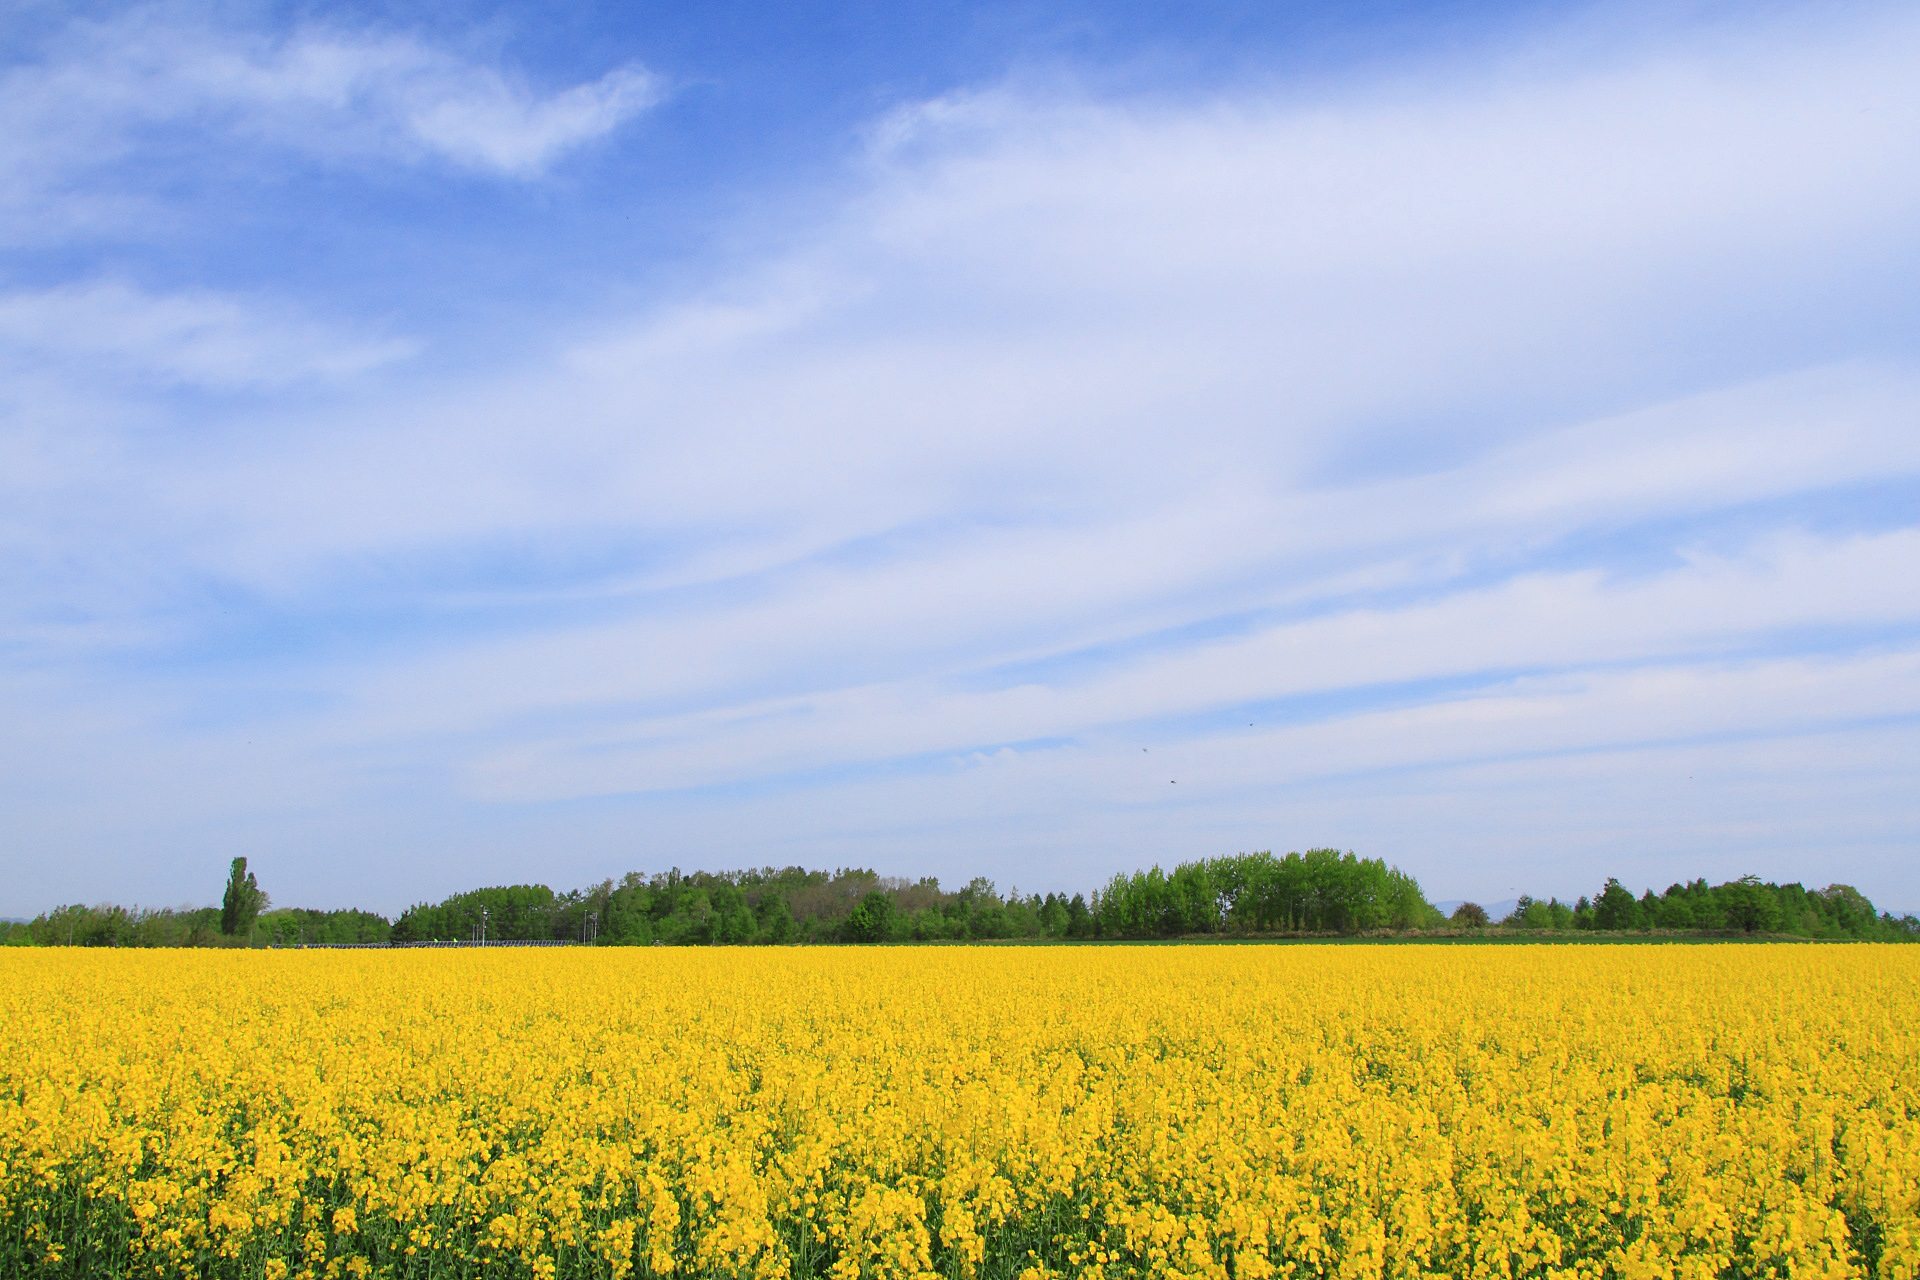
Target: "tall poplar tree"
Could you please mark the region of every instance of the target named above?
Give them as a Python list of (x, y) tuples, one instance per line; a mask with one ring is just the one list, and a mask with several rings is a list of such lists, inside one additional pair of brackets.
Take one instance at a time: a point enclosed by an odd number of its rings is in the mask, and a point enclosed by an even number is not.
[(232, 861), (222, 906), (221, 921), (222, 934), (236, 936), (249, 932), (266, 901), (266, 895), (259, 887), (255, 876), (247, 870), (247, 858), (236, 856)]

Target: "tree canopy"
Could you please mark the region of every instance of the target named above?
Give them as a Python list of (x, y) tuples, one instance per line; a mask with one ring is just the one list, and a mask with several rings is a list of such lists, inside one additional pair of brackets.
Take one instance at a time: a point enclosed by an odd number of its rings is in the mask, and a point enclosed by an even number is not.
[(248, 935), (260, 912), (268, 903), (268, 896), (260, 887), (253, 873), (248, 871), (248, 860), (244, 857), (236, 857), (232, 861), (221, 910), (220, 921), (221, 932), (228, 936)]
[(910, 881), (855, 867), (824, 871), (796, 867), (638, 874), (560, 893), (542, 883), (478, 888), (410, 907), (395, 920), (359, 910), (273, 909), (244, 857), (231, 862), (221, 908), (60, 907), (24, 924), (0, 925), (0, 939), (11, 945), (164, 946), (250, 945), (279, 946), (446, 942), (563, 941), (604, 945), (717, 945), (845, 942), (866, 943), (1016, 939), (1113, 940), (1234, 935), (1350, 935), (1374, 932), (1445, 931), (1470, 935), (1657, 932), (1897, 941), (1920, 939), (1920, 919), (1880, 914), (1857, 888), (1836, 884), (1817, 890), (1745, 877), (1715, 886), (1700, 878), (1636, 896), (1615, 877), (1572, 905), (1524, 896), (1497, 926), (1477, 904), (1462, 904), (1449, 920), (1428, 903), (1414, 878), (1380, 860), (1322, 847), (1278, 856), (1270, 852), (1237, 854), (1116, 875), (1092, 895), (1004, 893), (983, 876), (951, 891), (931, 877)]

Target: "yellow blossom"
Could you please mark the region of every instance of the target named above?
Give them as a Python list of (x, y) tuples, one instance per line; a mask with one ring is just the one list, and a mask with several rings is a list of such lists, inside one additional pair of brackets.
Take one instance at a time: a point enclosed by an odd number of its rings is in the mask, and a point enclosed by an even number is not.
[(1920, 1277), (1920, 948), (1810, 945), (1789, 947), (1221, 947), (301, 952), (0, 952), (0, 1258), (107, 1274), (297, 1277), (484, 1273), (548, 1278), (725, 1277), (747, 1280), (1281, 1280), (1291, 1277)]

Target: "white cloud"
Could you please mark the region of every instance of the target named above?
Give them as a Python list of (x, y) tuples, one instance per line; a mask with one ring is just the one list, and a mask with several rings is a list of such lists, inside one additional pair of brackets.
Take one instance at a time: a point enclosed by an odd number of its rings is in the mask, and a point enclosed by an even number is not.
[[(1270, 94), (1147, 106), (983, 93), (896, 120), (856, 196), (770, 259), (727, 264), (696, 294), (608, 327), (561, 359), (450, 388), (420, 382), (368, 402), (281, 405), (230, 453), (156, 433), (60, 480), (93, 524), (61, 528), (92, 557), (210, 582), (303, 635), (368, 629), (351, 644), (213, 676), (129, 677), (154, 708), (150, 763), (178, 738), (218, 784), (177, 775), (167, 812), (216, 811), (265, 764), (237, 744), (269, 729), (277, 805), (304, 768), (327, 807), (419, 805), (408, 840), (443, 820), (475, 836), (528, 804), (646, 794), (646, 818), (703, 860), (891, 855), (1026, 865), (1065, 842), (1149, 857), (1369, 837), (1410, 860), (1494, 829), (1510, 864), (1572, 814), (1566, 861), (1648, 843), (1692, 799), (1622, 812), (1636, 785), (1727, 740), (1716, 784), (1659, 847), (1724, 855), (1814, 832), (1821, 797), (1879, 797), (1846, 827), (1863, 867), (1920, 830), (1873, 762), (1911, 756), (1920, 685), (1912, 649), (1920, 547), (1911, 517), (1863, 507), (1862, 491), (1920, 481), (1920, 374), (1907, 351), (1920, 198), (1920, 26), (1901, 14), (1709, 36), (1487, 75), (1466, 67), (1412, 89), (1364, 84), (1312, 103)], [(545, 100), (409, 42), (313, 35), (160, 59), (146, 83), (197, 111), (250, 110), (274, 138), (528, 173), (635, 109), (650, 87), (620, 79)], [(99, 287), (0, 306), (0, 334), (41, 357), (258, 386), (302, 375), (301, 352), (360, 349), (255, 331), (211, 294), (149, 300)], [(1205, 719), (1251, 701), (1343, 697), (1305, 722), (1222, 735)], [(144, 620), (174, 605), (105, 575), (93, 615)], [(487, 572), (503, 546), (603, 565), (574, 576)], [(1751, 803), (1792, 758), (1804, 783), (1791, 807)], [(1177, 801), (1134, 758), (1181, 762)], [(576, 831), (625, 842), (615, 819), (579, 817)], [(1875, 871), (1920, 903), (1920, 880)], [(514, 835), (533, 859), (557, 839)]]
[(119, 281), (97, 281), (51, 289), (0, 292), (0, 360), (40, 367), (65, 365), (95, 379), (110, 371), (174, 383), (222, 389), (281, 385), (316, 378), (336, 378), (366, 371), (406, 354), (411, 346), (402, 342), (355, 342), (310, 321), (284, 314), (285, 308), (206, 291), (156, 295)]
[[(1635, 690), (1634, 676), (1594, 675), (1624, 663), (1665, 669), (1653, 687), (1714, 683), (1726, 653), (1799, 627), (1920, 624), (1920, 603), (1886, 590), (1888, 582), (1920, 579), (1920, 534), (1910, 532), (1836, 544), (1795, 540), (1739, 562), (1709, 559), (1654, 577), (1615, 583), (1594, 572), (1534, 575), (1401, 608), (1350, 610), (1137, 658), (1111, 671), (987, 688), (913, 679), (769, 700), (726, 701), (714, 710), (609, 721), (606, 705), (661, 702), (734, 634), (795, 639), (805, 633), (793, 618), (759, 616), (677, 637), (661, 626), (494, 652), (483, 662), (444, 662), (408, 672), (368, 692), (378, 720), (424, 726), (440, 711), (469, 726), (503, 714), (566, 706), (595, 711), (592, 727), (558, 739), (522, 741), (475, 767), (480, 794), (525, 799), (671, 789), (1036, 740), (1127, 735), (1157, 744), (1186, 732), (1154, 725), (1268, 701), (1438, 680), (1508, 683), (1508, 672), (1563, 671), (1574, 686)], [(1682, 693), (1645, 703), (1660, 718), (1624, 728), (1570, 712), (1558, 692), (1533, 695), (1526, 705), (1553, 716), (1553, 749), (1587, 749), (1628, 735), (1654, 739), (1881, 714), (1920, 714), (1911, 666), (1864, 660), (1849, 669), (1882, 673), (1878, 701), (1832, 700), (1816, 711), (1781, 683), (1751, 706), (1690, 704)], [(1495, 715), (1503, 728), (1520, 728), (1491, 709), (1519, 704), (1475, 692), (1402, 694), (1433, 703), (1427, 711), (1350, 719), (1340, 730), (1288, 729), (1289, 738), (1347, 740), (1349, 754), (1314, 753), (1312, 767), (1337, 773), (1401, 762), (1410, 740), (1403, 726), (1430, 712), (1447, 746), (1423, 742), (1424, 763), (1523, 746), (1471, 746), (1451, 728)], [(1757, 692), (1773, 677), (1756, 673), (1742, 688)], [(1874, 687), (1872, 679), (1855, 679), (1854, 695)]]
[[(1888, 350), (1876, 327), (1914, 265), (1908, 228), (1920, 215), (1920, 95), (1912, 91), (1920, 30), (1897, 21), (1807, 39), (1618, 59), (1563, 82), (1451, 83), (1408, 101), (1391, 94), (1321, 107), (1256, 98), (1188, 109), (1008, 102), (984, 134), (875, 172), (870, 190), (788, 255), (735, 269), (702, 296), (581, 345), (569, 364), (414, 403), (355, 432), (329, 431), (282, 476), (243, 487), (274, 496), (261, 531), (268, 545), (330, 554), (590, 520), (704, 548), (739, 534), (761, 542), (760, 564), (916, 523), (976, 519), (1081, 526), (1215, 500), (1224, 483), (1273, 513), (1327, 510), (1326, 492), (1381, 474), (1422, 477), (1438, 503), (1450, 471), (1508, 443), (1562, 447), (1568, 422), (1594, 425), (1562, 472), (1612, 471), (1615, 497), (1642, 512), (1713, 501), (1763, 471), (1791, 489), (1807, 463), (1839, 482), (1876, 471), (1881, 450), (1910, 466), (1911, 449), (1887, 417), (1911, 373), (1890, 361), (1835, 364), (1824, 387), (1781, 380), (1844, 355)], [(1852, 401), (1838, 440), (1766, 402), (1774, 391)], [(1720, 393), (1718, 432), (1634, 419), (1624, 411)], [(390, 459), (347, 524), (332, 481), (370, 447)], [(1564, 524), (1595, 515), (1517, 483), (1491, 500)], [(426, 501), (395, 500), (427, 468), (441, 479)], [(1419, 518), (1396, 504), (1367, 518), (1404, 528)]]
[(158, 6), (104, 22), (76, 22), (36, 60), (20, 61), (0, 73), (0, 114), (10, 122), (0, 139), (0, 200), (11, 238), (54, 242), (95, 229), (119, 230), (159, 216), (166, 202), (129, 183), (128, 163), (163, 141), (165, 154), (196, 166), (225, 163), (236, 146), (255, 143), (270, 168), (277, 149), (338, 161), (437, 162), (516, 180), (538, 177), (569, 152), (611, 133), (661, 100), (661, 80), (637, 64), (620, 65), (591, 81), (543, 93), (509, 72), (405, 35), (311, 25), (280, 36), (186, 21)]
[(465, 164), (517, 175), (537, 173), (561, 153), (606, 134), (660, 99), (658, 80), (637, 67), (621, 67), (596, 80), (536, 101), (514, 92), (496, 77), (452, 92), (409, 95), (408, 127), (422, 142)]
[(276, 142), (322, 151), (436, 154), (461, 166), (513, 176), (536, 176), (562, 154), (608, 133), (660, 101), (659, 80), (639, 66), (621, 65), (594, 81), (542, 96), (494, 67), (474, 63), (413, 39), (317, 29), (279, 40), (161, 41), (161, 52), (121, 50), (116, 60), (157, 104), (148, 110), (178, 117), (201, 109), (228, 116), (230, 127)]

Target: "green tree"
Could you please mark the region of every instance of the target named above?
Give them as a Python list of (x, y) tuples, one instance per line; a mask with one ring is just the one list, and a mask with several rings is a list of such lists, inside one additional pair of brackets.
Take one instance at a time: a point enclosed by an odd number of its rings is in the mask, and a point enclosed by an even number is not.
[(399, 942), (428, 941), (467, 941), (483, 937), (490, 941), (515, 940), (545, 940), (553, 938), (556, 919), (567, 929), (563, 905), (549, 887), (540, 884), (482, 888), (454, 895), (435, 905), (421, 903), (407, 909), (392, 925), (392, 939)]
[(249, 932), (260, 912), (268, 904), (268, 896), (260, 888), (254, 875), (247, 869), (248, 861), (244, 856), (232, 859), (221, 911), (221, 932), (228, 936), (239, 936)]
[(860, 943), (876, 943), (886, 941), (892, 936), (895, 908), (892, 898), (884, 892), (874, 890), (863, 897), (843, 926), (844, 936), (850, 941)]
[(1631, 894), (1617, 879), (1609, 878), (1602, 892), (1593, 904), (1593, 927), (1598, 930), (1613, 931), (1628, 930), (1640, 927), (1640, 907)]
[(758, 908), (760, 938), (767, 942), (777, 944), (784, 944), (793, 939), (795, 924), (791, 909), (785, 897), (777, 892), (770, 892), (763, 897)]
[(1886, 931), (1878, 928), (1873, 904), (1850, 885), (1830, 884), (1826, 888), (1807, 895), (1818, 930), (1823, 934), (1845, 936), (1872, 936)]
[(1648, 924), (1660, 929), (1689, 930), (1715, 929), (1722, 926), (1721, 915), (1704, 878), (1687, 883), (1670, 885), (1662, 897), (1655, 901)]
[(1779, 925), (1779, 913), (1774, 894), (1755, 876), (1750, 876), (1716, 887), (1714, 897), (1721, 909), (1728, 926), (1748, 933), (1776, 931)]
[(349, 909), (329, 911), (282, 908), (260, 914), (255, 927), (255, 938), (275, 946), (296, 946), (305, 944), (384, 943), (390, 940), (391, 930), (388, 919), (374, 913)]
[(1093, 919), (1083, 895), (1076, 893), (1066, 904), (1067, 919), (1066, 936), (1072, 938), (1084, 938), (1091, 937), (1093, 932)]
[(1533, 928), (1544, 927), (1542, 919), (1544, 913), (1538, 909), (1543, 906), (1529, 895), (1522, 894), (1518, 899), (1514, 910), (1500, 922), (1503, 927), (1514, 928)]
[(717, 945), (743, 944), (753, 941), (758, 922), (742, 891), (735, 886), (723, 884), (715, 887), (708, 896), (712, 914), (709, 921), (709, 941)]
[(1506, 927), (1540, 930), (1558, 930), (1572, 928), (1574, 920), (1573, 909), (1553, 898), (1543, 903), (1527, 895), (1521, 895), (1513, 912), (1501, 924)]
[(1038, 913), (1043, 933), (1049, 938), (1062, 938), (1066, 936), (1069, 918), (1066, 900), (1058, 894), (1048, 893)]
[(1457, 927), (1470, 928), (1483, 928), (1489, 923), (1489, 917), (1485, 908), (1475, 902), (1463, 902), (1455, 909), (1450, 918), (1450, 922)]
[(1226, 929), (1360, 932), (1368, 929), (1426, 927), (1440, 923), (1440, 914), (1426, 902), (1415, 879), (1381, 861), (1325, 848), (1275, 858), (1269, 851), (1179, 865), (1170, 875), (1157, 867), (1130, 875), (1116, 875), (1091, 903), (1091, 932), (1101, 937), (1133, 937), (1217, 932)]

